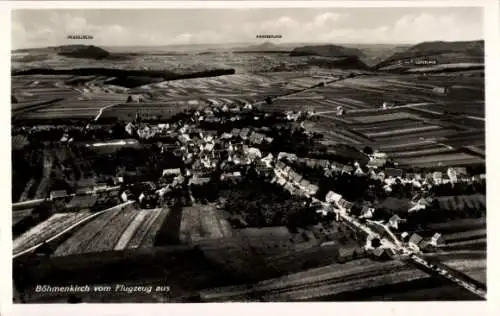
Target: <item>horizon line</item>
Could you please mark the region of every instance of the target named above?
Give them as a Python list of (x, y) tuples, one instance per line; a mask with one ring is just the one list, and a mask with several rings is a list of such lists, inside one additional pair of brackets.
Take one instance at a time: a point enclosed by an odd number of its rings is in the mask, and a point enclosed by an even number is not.
[(238, 42), (216, 43), (197, 43), (175, 44), (159, 44), (129, 45), (110, 45), (100, 44), (84, 43), (62, 44), (47, 46), (43, 46), (19, 48), (11, 48), (11, 51), (20, 50), (38, 49), (77, 45), (102, 47), (117, 48), (130, 48), (153, 47), (173, 47), (188, 46), (231, 45), (260, 45), (268, 43), (278, 46), (283, 45), (292, 45), (296, 44), (303, 45), (393, 45), (397, 46), (399, 45), (403, 46), (416, 45), (423, 43), (434, 42), (464, 42), (485, 41), (484, 37), (477, 39), (456, 41), (452, 40), (449, 41), (445, 40), (432, 40), (408, 43), (396, 43), (398, 42), (390, 43), (385, 42), (375, 43), (340, 42), (290, 42), (277, 43), (270, 41), (266, 41), (261, 43), (251, 42)]

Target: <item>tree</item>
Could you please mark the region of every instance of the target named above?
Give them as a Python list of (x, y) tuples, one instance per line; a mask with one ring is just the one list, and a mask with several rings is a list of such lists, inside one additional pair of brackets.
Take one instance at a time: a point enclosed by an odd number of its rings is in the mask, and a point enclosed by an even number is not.
[(374, 151), (373, 150), (371, 147), (367, 146), (365, 146), (363, 150), (363, 154), (364, 153), (367, 155), (372, 155)]

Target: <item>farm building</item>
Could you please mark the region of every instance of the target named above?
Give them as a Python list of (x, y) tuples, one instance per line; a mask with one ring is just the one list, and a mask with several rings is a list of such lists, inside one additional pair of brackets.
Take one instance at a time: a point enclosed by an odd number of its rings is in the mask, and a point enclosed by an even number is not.
[(338, 106), (336, 109), (336, 114), (337, 116), (341, 116), (345, 114), (345, 110), (342, 106)]
[(391, 177), (395, 178), (402, 177), (403, 173), (403, 170), (395, 168), (387, 168), (386, 167), (385, 172), (386, 177)]
[(127, 103), (135, 103), (144, 102), (145, 99), (143, 95), (137, 94), (135, 95), (129, 95), (127, 99)]
[(432, 93), (433, 92), (440, 95), (446, 95), (448, 94), (450, 90), (449, 87), (438, 86), (440, 87), (435, 87), (432, 89)]
[(96, 203), (97, 201), (97, 196), (95, 195), (83, 195), (77, 196), (79, 195), (75, 196), (74, 196), (66, 206), (67, 209), (75, 210), (88, 209), (92, 208)]
[(393, 102), (383, 102), (382, 107), (382, 109), (385, 109), (383, 110), (395, 107), (395, 103)]
[(67, 196), (67, 191), (65, 190), (55, 190), (57, 191), (52, 191), (50, 194), (50, 199), (53, 200), (57, 198), (59, 198)]
[(415, 233), (414, 234), (413, 233), (409, 239), (408, 243), (410, 247), (418, 249), (420, 248), (420, 243), (422, 242), (423, 238), (419, 235)]
[(171, 169), (164, 169), (162, 173), (162, 176), (177, 176), (181, 174), (181, 169), (179, 168), (175, 168)]

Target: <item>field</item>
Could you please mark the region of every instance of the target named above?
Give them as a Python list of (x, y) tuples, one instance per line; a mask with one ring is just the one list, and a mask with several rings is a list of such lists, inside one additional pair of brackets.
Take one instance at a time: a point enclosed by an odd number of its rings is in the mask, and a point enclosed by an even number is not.
[[(368, 145), (386, 152), (402, 166), (422, 167), (483, 164), (485, 157), (484, 78), (464, 76), (368, 75), (333, 82), (321, 87), (315, 87), (299, 93), (295, 92), (321, 82), (320, 78), (311, 72), (283, 72), (245, 73), (208, 78), (187, 79), (161, 82), (128, 89), (107, 85), (95, 78), (80, 87), (70, 89), (81, 92), (78, 98), (69, 97), (64, 100), (20, 115), (26, 119), (61, 118), (68, 117), (86, 119), (94, 118), (132, 120), (137, 113), (148, 119), (164, 120), (185, 109), (195, 108), (208, 103), (232, 103), (241, 104), (263, 100), (267, 96), (283, 95), (270, 104), (262, 105), (263, 110), (315, 110), (320, 120), (306, 124), (307, 128), (325, 134), (324, 143), (331, 144), (341, 142), (361, 147)], [(69, 78), (61, 76), (61, 81), (57, 81), (57, 76), (47, 76), (48, 85), (64, 91)], [(123, 103), (128, 94), (139, 94), (145, 96), (145, 101), (140, 103)], [(13, 77), (16, 89), (21, 90), (30, 82), (25, 76)], [(432, 90), (444, 85), (451, 87), (450, 93), (444, 96)], [(383, 102), (396, 102), (404, 105), (386, 110), (381, 108)], [(347, 111), (342, 117), (335, 116), (338, 105)], [(342, 75), (342, 71), (331, 71), (332, 79)]]
[(216, 209), (212, 206), (197, 206), (195, 207), (188, 207), (183, 209), (180, 227), (180, 238), (181, 242), (191, 242), (195, 243), (200, 240), (205, 239), (217, 239), (231, 236), (231, 227), (229, 223), (219, 215)]
[[(251, 286), (234, 286), (222, 288), (208, 289), (201, 292), (202, 301), (244, 301), (251, 298), (263, 301), (304, 301), (319, 300), (323, 301), (336, 300), (343, 300), (347, 301), (371, 299), (376, 296), (378, 300), (390, 300), (405, 295), (413, 300), (422, 295), (422, 288), (427, 293), (442, 291), (443, 288), (448, 286), (440, 281), (432, 281), (426, 273), (400, 261), (376, 262), (369, 259), (361, 259), (342, 264), (334, 264), (289, 275), (259, 282)], [(485, 259), (474, 259), (466, 262), (462, 259), (447, 259), (443, 262), (458, 270), (466, 271), (476, 276), (484, 273)], [(469, 299), (468, 293), (453, 287), (444, 294), (444, 298)], [(383, 297), (378, 293), (384, 293)]]
[(76, 213), (58, 213), (53, 215), (49, 218), (41, 223), (33, 227), (13, 241), (13, 249), (14, 253), (19, 253), (48, 239), (54, 236), (65, 228), (77, 222), (90, 215), (89, 211), (84, 211)]
[[(204, 55), (184, 54), (172, 56), (163, 54), (134, 57), (130, 60), (117, 62), (112, 66), (122, 69), (164, 69), (179, 73), (229, 67), (236, 69), (236, 74), (214, 77), (155, 82), (132, 88), (120, 87), (115, 79), (98, 76), (34, 75), (12, 76), (12, 92), (17, 101), (12, 104), (12, 117), (25, 122), (35, 121), (50, 125), (71, 120), (80, 123), (121, 120), (132, 121), (138, 113), (143, 119), (166, 120), (181, 111), (211, 104), (254, 104), (266, 111), (315, 111), (316, 117), (305, 122), (306, 129), (324, 134), (324, 144), (348, 143), (362, 150), (366, 145), (385, 152), (403, 168), (485, 165), (485, 131), (484, 78), (467, 74), (439, 75), (371, 73), (336, 81), (352, 71), (336, 70), (311, 70), (275, 71), (275, 68), (294, 66), (307, 62), (307, 57), (292, 58), (284, 54), (268, 55), (219, 53)], [(72, 276), (71, 265), (80, 267), (80, 278), (86, 274), (98, 281), (99, 266), (102, 274), (110, 274), (119, 279), (133, 274), (138, 280), (148, 274), (165, 274), (168, 266), (182, 282), (184, 276), (203, 278), (203, 268), (188, 273), (177, 249), (187, 249), (196, 243), (201, 254), (185, 256), (194, 267), (203, 262), (208, 267), (224, 268), (216, 276), (233, 274), (247, 280), (274, 278), (248, 286), (202, 291), (202, 299), (215, 300), (227, 294), (238, 300), (257, 297), (264, 301), (313, 300), (322, 299), (349, 300), (367, 297), (382, 299), (413, 298), (445, 292), (444, 298), (465, 299), (467, 295), (430, 278), (426, 273), (400, 261), (381, 262), (365, 259), (334, 265), (333, 249), (313, 247), (300, 251), (289, 241), (253, 238), (241, 239), (213, 206), (196, 206), (181, 208), (141, 209), (131, 206), (104, 212), (75, 230), (58, 246), (52, 258), (70, 281)], [(425, 254), (430, 258), (435, 258), (481, 282), (485, 281), (486, 228), (484, 224), (468, 220), (437, 225), (431, 229), (443, 234), (445, 242), (436, 253)], [(68, 214), (57, 214), (29, 230), (14, 241), (14, 252), (20, 252), (51, 237), (89, 214), (85, 212)], [(46, 155), (41, 178), (28, 177), (19, 201), (47, 195), (49, 177), (55, 163), (52, 157)], [(466, 208), (485, 209), (485, 195), (438, 197), (440, 208), (458, 210)], [(58, 56), (43, 60), (42, 64), (38, 59), (25, 63), (14, 61), (13, 67), (37, 67), (44, 63), (56, 68), (67, 68), (68, 59)], [(32, 213), (30, 209), (14, 213), (15, 222)], [(88, 60), (74, 60), (73, 67), (88, 67)], [(382, 109), (383, 102), (398, 103), (394, 108)], [(140, 102), (126, 102), (131, 94), (141, 98)], [(270, 105), (262, 101), (268, 96), (276, 97)], [(91, 67), (109, 67), (97, 60)], [(339, 105), (345, 110), (343, 116), (336, 116)], [(450, 88), (448, 93), (438, 93), (443, 86)], [(100, 256), (113, 264), (100, 263)], [(57, 276), (60, 270), (50, 267)], [(158, 262), (151, 266), (149, 260)]]
[(463, 210), (464, 208), (471, 209), (486, 209), (486, 199), (485, 195), (479, 194), (474, 195), (455, 196), (445, 197), (439, 197), (437, 198), (440, 208), (448, 210)]
[(115, 250), (120, 251), (131, 248), (146, 247), (152, 247), (154, 239), (159, 228), (168, 213), (168, 209), (139, 210), (132, 206), (127, 206), (106, 212), (84, 225), (57, 248), (54, 255), (59, 256)]

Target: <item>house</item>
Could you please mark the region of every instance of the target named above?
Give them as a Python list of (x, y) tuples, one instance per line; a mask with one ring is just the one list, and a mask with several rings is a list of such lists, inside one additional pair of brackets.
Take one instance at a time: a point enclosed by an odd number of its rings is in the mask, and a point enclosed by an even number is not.
[(287, 182), (284, 187), (284, 189), (290, 192), (290, 194), (293, 190), (294, 192), (294, 188), (293, 185), (289, 182)]
[(395, 257), (397, 253), (396, 252), (394, 248), (384, 248), (384, 253), (390, 258), (391, 258)]
[(416, 250), (419, 250), (420, 247), (419, 246), (420, 242), (424, 239), (421, 236), (415, 233), (413, 234), (412, 234), (408, 242), (408, 245), (412, 248)]
[(164, 187), (155, 191), (155, 193), (159, 195), (161, 197), (162, 197), (167, 193), (171, 191), (171, 187), (172, 186), (168, 185)]
[(353, 259), (355, 250), (351, 247), (339, 247), (337, 251), (338, 259), (339, 262), (343, 262), (348, 261)]
[(261, 151), (257, 148), (253, 147), (250, 147), (245, 150), (245, 155), (246, 155), (252, 160), (259, 159), (263, 156), (262, 155)]
[(267, 167), (272, 167), (273, 158), (274, 158), (272, 154), (270, 152), (266, 157), (262, 158), (261, 161), (266, 164)]
[(97, 183), (97, 184), (93, 186), (93, 192), (98, 192), (107, 190), (108, 186), (104, 183)]
[(185, 177), (181, 176), (183, 175), (179, 175), (175, 177), (172, 183), (172, 186), (174, 186), (182, 184), (185, 182)]
[(437, 233), (435, 233), (431, 238), (430, 242), (429, 240), (429, 245), (436, 247), (440, 245), (444, 242), (444, 239), (443, 239), (441, 234)]
[(399, 178), (397, 177), (401, 178), (403, 174), (403, 170), (395, 168), (386, 168), (385, 171), (385, 175), (388, 177)]
[[(289, 175), (289, 179), (290, 178), (292, 182), (297, 183), (295, 184), (307, 185), (307, 182), (303, 183), (300, 183), (302, 179), (302, 175), (292, 170)], [(305, 181), (307, 180), (302, 180)]]
[(388, 157), (386, 153), (379, 152), (377, 151), (370, 156), (370, 160), (367, 165), (370, 167), (373, 167), (378, 168), (383, 166), (386, 164)]
[(235, 107), (230, 108), (230, 112), (234, 113), (238, 113), (241, 112), (241, 108), (239, 106), (235, 106)]
[(385, 250), (384, 248), (378, 247), (379, 248), (375, 248), (371, 250), (372, 255), (377, 256), (375, 257), (380, 257), (384, 254)]
[(319, 189), (318, 185), (310, 184), (307, 186), (307, 190), (310, 195), (315, 195)]
[(125, 130), (129, 135), (133, 135), (135, 130), (135, 126), (130, 122), (125, 126)]
[(343, 206), (346, 210), (350, 210), (353, 206), (354, 204), (352, 202), (346, 201)]
[(382, 107), (385, 111), (385, 109), (393, 108), (395, 105), (395, 103), (393, 102), (383, 102)]
[(443, 183), (442, 182), (443, 177), (443, 173), (439, 171), (437, 171), (432, 173), (432, 178), (434, 182), (434, 183), (439, 184)]
[(287, 183), (286, 179), (285, 179), (281, 177), (280, 176), (277, 180), (278, 185), (283, 186)]
[(318, 161), (317, 166), (321, 167), (322, 168), (328, 168), (329, 166), (329, 161), (325, 159), (322, 159)]
[(262, 134), (255, 132), (253, 132), (250, 136), (249, 141), (256, 144), (261, 144), (263, 141), (265, 136)]
[(124, 178), (121, 176), (117, 176), (119, 177), (113, 177), (113, 184), (115, 185), (122, 184), (124, 182)]
[(370, 208), (366, 206), (363, 206), (362, 208), (361, 215), (358, 217), (363, 218), (373, 218), (374, 208)]
[(389, 227), (393, 228), (397, 230), (399, 226), (399, 223), (403, 221), (398, 215), (394, 215), (389, 219), (388, 223)]
[(132, 94), (134, 95), (129, 95), (127, 99), (127, 103), (140, 103), (144, 102), (144, 96), (140, 94)]
[(284, 170), (287, 167), (285, 163), (281, 161), (277, 161), (276, 164), (276, 168)]
[(231, 133), (233, 136), (234, 137), (238, 137), (240, 134), (241, 130), (237, 128), (233, 128), (231, 131)]
[(365, 174), (363, 170), (359, 167), (357, 168), (356, 169), (354, 173), (354, 175), (361, 176), (363, 176)]
[(343, 107), (341, 106), (337, 106), (336, 110), (336, 114), (337, 116), (341, 116), (343, 115), (345, 111)]
[(280, 152), (278, 155), (278, 160), (283, 159), (281, 158), (286, 158), (292, 161), (298, 160), (297, 159), (297, 155), (295, 154), (283, 152)]
[(59, 198), (66, 197), (68, 195), (66, 190), (58, 190), (50, 192), (50, 199), (53, 200)]
[(122, 192), (121, 197), (122, 201), (125, 202), (131, 200), (135, 199), (134, 198), (132, 194), (129, 190), (124, 190), (126, 191)]
[(215, 144), (213, 143), (209, 143), (205, 144), (204, 150), (210, 152), (212, 152), (214, 148)]
[(451, 183), (456, 183), (458, 179), (457, 178), (457, 174), (455, 169), (451, 167), (447, 169), (447, 173), (446, 174), (448, 177)]
[(454, 169), (457, 176), (463, 176), (468, 174), (468, 173), (465, 167), (454, 167), (456, 168), (452, 168)]
[(180, 135), (179, 134), (178, 140), (183, 144), (185, 144), (191, 141), (191, 140), (188, 134), (184, 133)]
[(249, 135), (250, 131), (250, 129), (245, 127), (246, 128), (242, 128), (239, 135), (242, 139), (247, 139)]
[(342, 168), (342, 173), (346, 173), (351, 174), (349, 173), (353, 172), (354, 168), (350, 166), (346, 165)]
[(331, 203), (338, 203), (342, 197), (341, 195), (336, 193), (332, 191), (329, 191), (326, 196), (325, 199), (326, 202)]
[(223, 173), (220, 178), (222, 180), (227, 180), (225, 179), (232, 180), (236, 180), (241, 179), (242, 175), (241, 176), (241, 172), (237, 171), (233, 171), (235, 172), (227, 173)]
[(439, 87), (434, 87), (432, 90), (432, 92), (440, 95), (445, 95), (449, 93), (449, 88), (447, 87), (437, 86)]
[(181, 174), (181, 169), (179, 168), (174, 168), (170, 169), (164, 169), (162, 173), (162, 176), (177, 176)]

